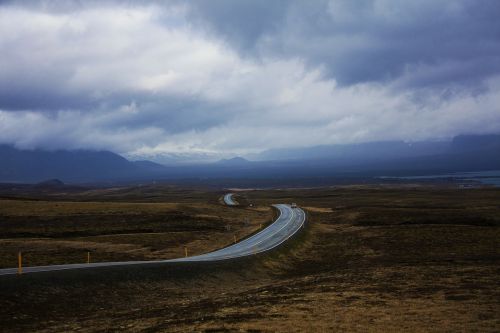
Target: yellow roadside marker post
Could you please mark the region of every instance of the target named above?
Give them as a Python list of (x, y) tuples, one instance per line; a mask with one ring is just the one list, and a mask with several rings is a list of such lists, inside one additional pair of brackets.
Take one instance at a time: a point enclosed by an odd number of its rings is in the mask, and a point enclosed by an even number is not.
[(262, 229), (262, 224), (261, 222), (259, 230), (260, 229)]
[(185, 251), (185, 257), (188, 257), (188, 249), (185, 245), (184, 249)]
[(90, 264), (90, 251), (87, 251), (87, 264)]
[(22, 254), (20, 250), (18, 253), (18, 273), (19, 275), (22, 274)]

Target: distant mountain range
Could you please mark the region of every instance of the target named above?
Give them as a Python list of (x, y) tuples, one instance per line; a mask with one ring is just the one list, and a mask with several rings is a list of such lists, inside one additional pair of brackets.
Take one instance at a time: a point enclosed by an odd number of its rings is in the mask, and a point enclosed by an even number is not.
[(454, 138), (450, 141), (430, 141), (409, 143), (401, 141), (375, 142), (368, 143), (337, 145), (328, 145), (304, 148), (281, 149), (265, 151), (252, 157), (267, 164), (271, 159), (276, 165), (284, 166), (284, 174), (291, 172), (298, 176), (305, 176), (309, 175), (326, 176), (356, 173), (366, 175), (380, 175), (390, 173), (394, 175), (407, 175), (500, 169), (500, 135), (461, 135)]
[(233, 158), (227, 159), (223, 159), (217, 162), (216, 163), (220, 165), (229, 166), (248, 166), (253, 163), (244, 158), (240, 157), (235, 157)]
[(290, 160), (317, 160), (332, 161), (336, 163), (344, 163), (352, 164), (353, 162), (382, 161), (395, 159), (463, 153), (473, 151), (479, 151), (494, 150), (500, 148), (500, 135), (462, 135), (454, 138), (450, 141), (432, 141), (414, 142), (392, 141), (337, 145), (326, 145), (303, 148), (293, 148), (268, 150), (252, 156), (252, 160), (259, 160), (263, 161), (272, 160)]
[(341, 177), (369, 177), (395, 175), (412, 175), (500, 169), (500, 135), (464, 135), (447, 142), (423, 142), (407, 143), (399, 141), (338, 145), (272, 150), (253, 156), (258, 161), (249, 161), (241, 157), (194, 165), (166, 166), (149, 161), (130, 161), (119, 155), (108, 151), (91, 151), (85, 150), (63, 151), (22, 150), (6, 145), (0, 145), (0, 182), (28, 182), (35, 183), (50, 179), (58, 179), (67, 183), (158, 180), (244, 178), (251, 179), (277, 179)]
[(70, 182), (81, 181), (103, 181), (115, 179), (129, 179), (146, 175), (164, 169), (162, 165), (147, 161), (130, 161), (117, 154), (107, 151), (94, 151), (80, 150), (68, 151), (20, 150), (8, 145), (0, 145), (0, 181), (7, 182), (37, 182), (55, 178)]

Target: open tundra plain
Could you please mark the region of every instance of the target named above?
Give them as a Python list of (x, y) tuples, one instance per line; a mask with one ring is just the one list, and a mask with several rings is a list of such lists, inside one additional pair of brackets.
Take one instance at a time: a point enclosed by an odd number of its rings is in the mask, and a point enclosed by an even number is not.
[(201, 254), (227, 246), (256, 232), (276, 219), (278, 213), (270, 205), (294, 202), (307, 212), (305, 228), (273, 251), (245, 258), (214, 263), (185, 263), (148, 267), (121, 267), (28, 274), (0, 277), (0, 330), (7, 332), (129, 331), (134, 332), (204, 331), (209, 332), (294, 332), (308, 331), (453, 332), (460, 331), (497, 332), (500, 328), (500, 188), (464, 189), (429, 185), (367, 186), (348, 186), (318, 189), (247, 190), (234, 192), (238, 206), (227, 207), (222, 200), (227, 191), (155, 185), (87, 190), (4, 191), (0, 200), (0, 268), (16, 267), (18, 252), (22, 252), (24, 266), (85, 263), (89, 252), (91, 262), (168, 259), (192, 255)]

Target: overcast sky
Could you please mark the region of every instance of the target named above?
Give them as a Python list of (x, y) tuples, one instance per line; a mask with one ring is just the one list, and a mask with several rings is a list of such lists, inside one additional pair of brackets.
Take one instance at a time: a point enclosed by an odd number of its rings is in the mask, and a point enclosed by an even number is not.
[(500, 0), (429, 0), (409, 1), (391, 0), (273, 1), (268, 0), (130, 1), (0, 1), (0, 143), (14, 144), (21, 148), (72, 149), (76, 148), (107, 149), (129, 156), (152, 156), (156, 154), (177, 153), (189, 156), (227, 156), (248, 154), (271, 148), (400, 139), (405, 140), (446, 139), (461, 133), (500, 133)]

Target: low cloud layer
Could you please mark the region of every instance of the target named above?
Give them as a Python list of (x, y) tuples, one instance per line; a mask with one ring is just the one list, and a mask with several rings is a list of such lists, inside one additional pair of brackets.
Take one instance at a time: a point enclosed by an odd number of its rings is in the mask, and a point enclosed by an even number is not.
[(69, 149), (77, 148), (108, 149), (130, 156), (151, 156), (171, 153), (214, 156), (242, 155), (270, 148), (398, 139), (415, 140), (448, 138), (458, 134), (500, 132), (500, 24), (495, 16), (500, 10), (498, 1), (420, 1), (414, 4), (397, 1), (212, 1), (186, 2), (71, 2), (4, 2), (0, 8), (0, 142), (24, 148)]

